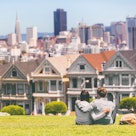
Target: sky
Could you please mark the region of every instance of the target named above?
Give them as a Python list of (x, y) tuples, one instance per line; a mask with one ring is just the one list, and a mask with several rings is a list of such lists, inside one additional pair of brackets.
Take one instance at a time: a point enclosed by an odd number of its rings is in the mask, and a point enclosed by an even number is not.
[(18, 14), (18, 17), (20, 21), (21, 33), (26, 33), (26, 28), (29, 27), (37, 26), (38, 30), (38, 32), (54, 32), (53, 17), (53, 12), (57, 9), (59, 8), (64, 9), (67, 13), (67, 26), (69, 31), (72, 27), (77, 27), (79, 22), (84, 22), (88, 25), (92, 25), (98, 23), (102, 23), (106, 26), (110, 26), (111, 22), (121, 21), (125, 21), (128, 16), (132, 17), (136, 16), (136, 0), (0, 0), (0, 35), (6, 35), (14, 32), (15, 28), (16, 14)]

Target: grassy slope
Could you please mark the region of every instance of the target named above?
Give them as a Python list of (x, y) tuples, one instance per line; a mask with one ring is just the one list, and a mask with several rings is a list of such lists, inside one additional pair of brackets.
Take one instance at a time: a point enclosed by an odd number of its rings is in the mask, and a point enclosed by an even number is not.
[(75, 125), (75, 117), (74, 115), (72, 116), (14, 116), (4, 117), (0, 117), (0, 136), (136, 136), (136, 126), (122, 125), (124, 126), (119, 125), (119, 122), (120, 116), (117, 117), (116, 122), (114, 125), (104, 125), (106, 126), (100, 125), (92, 125), (94, 126), (89, 125), (79, 126), (80, 125)]

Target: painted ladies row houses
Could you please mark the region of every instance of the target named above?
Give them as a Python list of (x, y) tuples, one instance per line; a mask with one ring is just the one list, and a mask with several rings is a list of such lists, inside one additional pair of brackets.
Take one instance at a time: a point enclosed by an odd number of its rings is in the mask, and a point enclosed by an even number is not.
[(128, 50), (126, 51), (108, 51), (102, 52), (98, 54), (73, 54), (64, 56), (54, 57), (50, 57), (46, 59), (27, 62), (18, 62), (7, 64), (0, 66), (0, 108), (10, 104), (16, 104), (21, 106), (26, 109), (27, 114), (29, 114), (33, 111), (35, 115), (38, 114), (44, 114), (44, 108), (47, 103), (51, 101), (64, 101), (68, 106), (68, 111), (74, 111), (74, 106), (75, 100), (79, 98), (80, 93), (83, 88), (89, 91), (91, 97), (96, 97), (96, 90), (99, 85), (103, 86), (107, 88), (108, 94), (108, 99), (112, 100), (116, 104), (118, 109), (119, 102), (123, 97), (130, 96), (136, 96), (136, 50)]
[(72, 55), (68, 55), (56, 57), (50, 57), (46, 59), (40, 60), (35, 60), (27, 62), (17, 62), (5, 64), (1, 66), (0, 67), (0, 109), (5, 106), (13, 104), (22, 106), (26, 111), (27, 114), (31, 114), (32, 112), (36, 115), (37, 114), (43, 114), (44, 116), (44, 109), (45, 105), (51, 101), (62, 101), (67, 102), (66, 91), (68, 87), (69, 80), (66, 75), (67, 71), (67, 69), (79, 55), (80, 54), (74, 54)]

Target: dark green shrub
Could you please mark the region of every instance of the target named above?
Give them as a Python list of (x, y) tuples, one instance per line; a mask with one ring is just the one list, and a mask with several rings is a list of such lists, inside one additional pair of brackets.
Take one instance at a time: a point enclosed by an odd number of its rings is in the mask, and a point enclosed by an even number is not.
[(17, 105), (9, 105), (4, 107), (3, 107), (1, 111), (2, 112), (6, 112), (10, 114), (11, 115), (25, 115), (25, 110), (21, 107)]
[(65, 103), (61, 101), (57, 102), (59, 101), (53, 101), (51, 102), (47, 104), (46, 103), (45, 109), (45, 113), (48, 114), (50, 113), (55, 114), (62, 113), (66, 113), (67, 109), (67, 107)]
[(129, 110), (133, 108), (134, 109), (136, 109), (136, 97), (130, 97), (132, 98), (128, 97), (127, 98), (123, 98), (120, 102), (120, 106), (121, 110), (123, 108), (125, 108)]

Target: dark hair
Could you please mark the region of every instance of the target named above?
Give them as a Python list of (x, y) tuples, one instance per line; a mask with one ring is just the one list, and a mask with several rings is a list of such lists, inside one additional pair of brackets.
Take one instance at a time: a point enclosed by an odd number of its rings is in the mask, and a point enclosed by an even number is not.
[(101, 87), (100, 86), (97, 90), (97, 94), (101, 95), (99, 96), (101, 97), (105, 97), (107, 93), (107, 90), (105, 88)]
[(81, 101), (85, 101), (89, 102), (89, 95), (88, 91), (84, 90), (83, 89), (80, 95), (80, 99)]

